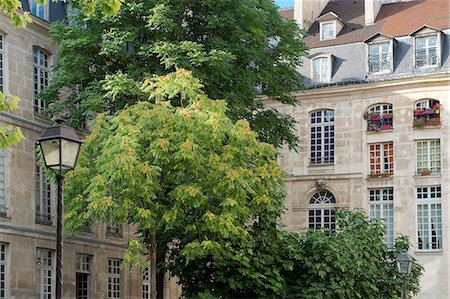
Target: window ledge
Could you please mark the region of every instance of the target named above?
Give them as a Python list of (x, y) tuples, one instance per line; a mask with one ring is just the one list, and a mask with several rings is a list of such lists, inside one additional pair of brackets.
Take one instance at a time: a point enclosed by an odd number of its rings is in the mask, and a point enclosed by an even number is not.
[(330, 168), (334, 167), (334, 163), (323, 163), (321, 164), (309, 164), (308, 167), (314, 168), (318, 167), (316, 168), (321, 168), (330, 167)]
[(413, 124), (413, 129), (420, 129), (418, 130), (427, 129), (438, 129), (442, 126), (440, 125), (436, 125), (420, 126), (414, 126)]
[(390, 128), (392, 129), (388, 129), (377, 131), (366, 131), (367, 134), (372, 134), (385, 133), (389, 133), (394, 131), (394, 128)]
[(414, 178), (426, 178), (430, 177), (435, 178), (439, 178), (443, 175), (439, 173), (435, 173), (437, 174), (424, 175), (416, 174), (415, 173)]
[(380, 180), (388, 180), (393, 179), (394, 175), (390, 175), (390, 176), (383, 177), (379, 176), (380, 177), (375, 177), (371, 178), (369, 175), (367, 178), (367, 180), (371, 181)]
[(442, 249), (436, 250), (420, 250), (416, 249), (414, 253), (417, 255), (441, 255), (443, 254), (443, 250)]

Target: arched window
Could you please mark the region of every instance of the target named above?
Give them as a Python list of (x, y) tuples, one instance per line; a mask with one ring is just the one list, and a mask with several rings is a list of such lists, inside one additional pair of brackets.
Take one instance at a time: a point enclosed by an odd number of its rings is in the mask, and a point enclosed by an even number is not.
[(335, 219), (335, 207), (336, 203), (335, 198), (330, 192), (326, 191), (321, 191), (314, 194), (310, 200), (309, 207), (309, 229), (319, 229), (323, 228), (334, 229), (336, 228)]
[(334, 163), (334, 110), (321, 110), (315, 112), (311, 114), (311, 154), (310, 163), (311, 165), (324, 164), (330, 164)]
[(313, 82), (316, 83), (329, 83), (331, 79), (331, 56), (329, 55), (322, 55), (317, 57), (312, 60), (312, 72)]
[(441, 124), (440, 115), (441, 106), (438, 100), (430, 99), (424, 99), (415, 103), (413, 116), (414, 118), (413, 123), (414, 127), (436, 126)]
[(149, 299), (150, 297), (150, 279), (149, 268), (145, 268), (142, 273), (142, 291), (141, 298), (144, 299)]
[(367, 131), (373, 131), (388, 130), (393, 128), (393, 109), (392, 104), (386, 103), (376, 104), (370, 107), (369, 107), (368, 111), (363, 116), (368, 120), (367, 125), (368, 123)]

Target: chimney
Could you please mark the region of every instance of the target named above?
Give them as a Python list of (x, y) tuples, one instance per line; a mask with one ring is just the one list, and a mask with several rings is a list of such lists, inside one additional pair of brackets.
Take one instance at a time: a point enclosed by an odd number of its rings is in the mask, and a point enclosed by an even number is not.
[(402, 2), (406, 2), (415, 1), (413, 0), (364, 0), (365, 16), (365, 25), (370, 25), (374, 24), (374, 23), (382, 5), (385, 4), (389, 4)]
[(326, 5), (328, 4), (329, 0), (294, 0), (294, 18), (297, 22), (301, 28), (308, 29), (321, 14)]

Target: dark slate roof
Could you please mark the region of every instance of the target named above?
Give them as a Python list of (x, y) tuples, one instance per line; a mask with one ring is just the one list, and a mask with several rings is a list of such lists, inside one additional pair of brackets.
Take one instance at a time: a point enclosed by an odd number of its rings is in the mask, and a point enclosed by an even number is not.
[(322, 12), (319, 17), (328, 13), (332, 12), (339, 16), (346, 26), (341, 31), (336, 38), (332, 40), (320, 41), (319, 30), (319, 22), (315, 21), (309, 29), (309, 36), (305, 37), (305, 41), (310, 48), (314, 48), (332, 46), (357, 42), (361, 42), (378, 33), (394, 37), (405, 36), (410, 34), (424, 25), (427, 25), (441, 30), (450, 28), (450, 1), (446, 0), (418, 0), (389, 4), (383, 4), (373, 25), (365, 25), (364, 8), (364, 0), (337, 0), (329, 2)]
[[(67, 15), (66, 6), (68, 5), (61, 0), (57, 1), (59, 2), (55, 2), (52, 0), (47, 0), (47, 5), (49, 5), (49, 22), (56, 22), (61, 21), (65, 19)], [(29, 1), (27, 0), (20, 0), (22, 4), (22, 9), (25, 11), (30, 11)]]

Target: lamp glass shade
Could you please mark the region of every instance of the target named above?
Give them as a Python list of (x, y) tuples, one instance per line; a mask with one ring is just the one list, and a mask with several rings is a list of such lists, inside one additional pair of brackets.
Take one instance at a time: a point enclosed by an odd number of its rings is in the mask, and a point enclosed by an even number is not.
[(68, 140), (62, 139), (61, 142), (61, 164), (64, 170), (65, 169), (73, 169), (75, 166), (79, 150), (81, 145), (80, 143)]
[(410, 256), (406, 253), (401, 253), (397, 256), (396, 261), (397, 267), (400, 274), (406, 275), (410, 274), (412, 265), (412, 261)]
[(59, 151), (60, 143), (60, 139), (50, 139), (48, 140), (40, 141), (40, 143), (46, 166), (50, 168), (57, 169), (61, 168), (60, 167), (60, 149)]

